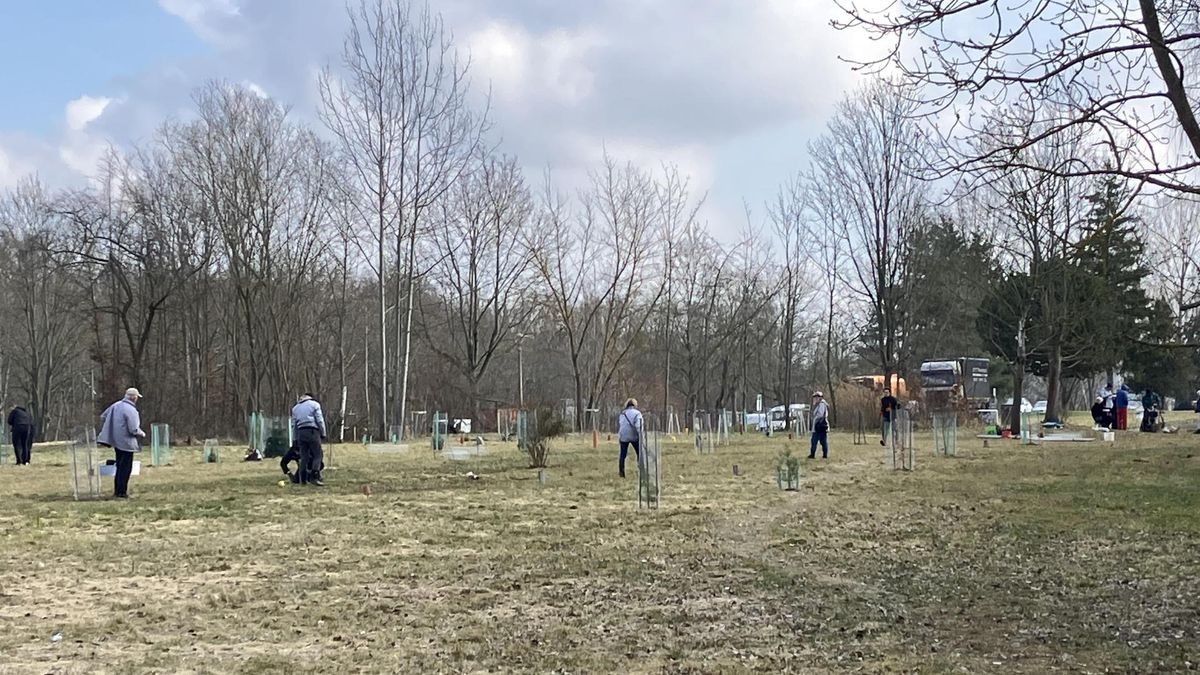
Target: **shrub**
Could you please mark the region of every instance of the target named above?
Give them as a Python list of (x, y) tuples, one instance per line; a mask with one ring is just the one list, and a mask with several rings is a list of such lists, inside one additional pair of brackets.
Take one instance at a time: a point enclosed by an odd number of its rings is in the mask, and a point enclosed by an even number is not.
[(534, 412), (535, 422), (530, 427), (524, 449), (528, 455), (531, 468), (545, 468), (551, 448), (551, 440), (565, 435), (568, 431), (565, 422), (555, 410), (548, 408), (543, 408)]
[(790, 447), (785, 447), (785, 449), (777, 459), (777, 480), (779, 488), (783, 490), (795, 491), (799, 489), (800, 471), (800, 462), (799, 458), (793, 455)]

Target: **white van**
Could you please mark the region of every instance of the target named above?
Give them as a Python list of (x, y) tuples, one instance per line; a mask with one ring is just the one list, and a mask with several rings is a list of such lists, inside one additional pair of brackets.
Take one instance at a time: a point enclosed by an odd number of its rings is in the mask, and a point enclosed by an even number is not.
[[(767, 431), (767, 426), (769, 420), (771, 432), (784, 431), (786, 427), (786, 422), (784, 414), (784, 406), (780, 405), (770, 409), (764, 419), (760, 419), (757, 426), (757, 430), (764, 433)], [(791, 404), (790, 409), (790, 415), (793, 426), (796, 425), (798, 419), (802, 416), (806, 417), (810, 406), (806, 404)]]

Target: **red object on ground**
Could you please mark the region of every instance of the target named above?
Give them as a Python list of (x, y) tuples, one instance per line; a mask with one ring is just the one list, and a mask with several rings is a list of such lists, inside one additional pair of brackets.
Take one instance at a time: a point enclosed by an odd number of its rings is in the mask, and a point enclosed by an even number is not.
[(1001, 433), (1002, 438), (1003, 438), (1007, 439), (1012, 437), (1011, 430), (1009, 429), (1003, 429)]

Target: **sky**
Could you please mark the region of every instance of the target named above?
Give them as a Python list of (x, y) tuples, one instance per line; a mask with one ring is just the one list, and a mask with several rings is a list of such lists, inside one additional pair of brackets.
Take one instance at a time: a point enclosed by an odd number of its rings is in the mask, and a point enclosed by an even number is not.
[[(707, 195), (701, 216), (719, 237), (730, 242), (745, 225), (747, 205), (758, 221), (779, 185), (807, 165), (806, 143), (821, 133), (834, 104), (864, 78), (838, 57), (863, 58), (872, 48), (863, 35), (836, 31), (829, 23), (837, 8), (830, 0), (430, 0), (454, 34), (456, 45), (471, 58), (472, 88), (480, 102), (490, 90), (495, 137), (504, 153), (517, 156), (534, 184), (546, 170), (564, 187), (580, 187), (607, 152), (613, 158), (653, 169), (670, 162), (690, 177), (697, 196)], [(0, 190), (34, 174), (51, 187), (83, 185), (109, 147), (126, 149), (148, 141), (165, 120), (189, 118), (193, 90), (215, 79), (257, 87), (289, 108), (293, 116), (318, 128), (316, 72), (338, 59), (347, 18), (344, 0), (15, 0), (0, 3)]]

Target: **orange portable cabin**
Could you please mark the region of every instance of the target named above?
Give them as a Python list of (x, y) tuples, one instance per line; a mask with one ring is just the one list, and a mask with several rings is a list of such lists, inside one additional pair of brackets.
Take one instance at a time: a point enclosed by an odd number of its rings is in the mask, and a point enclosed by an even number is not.
[[(850, 378), (851, 381), (862, 386), (877, 392), (881, 392), (884, 387), (884, 375), (878, 374), (876, 375), (863, 375)], [(891, 375), (891, 384), (890, 388), (893, 394), (899, 398), (903, 398), (907, 397), (907, 388), (905, 379), (896, 374)]]

